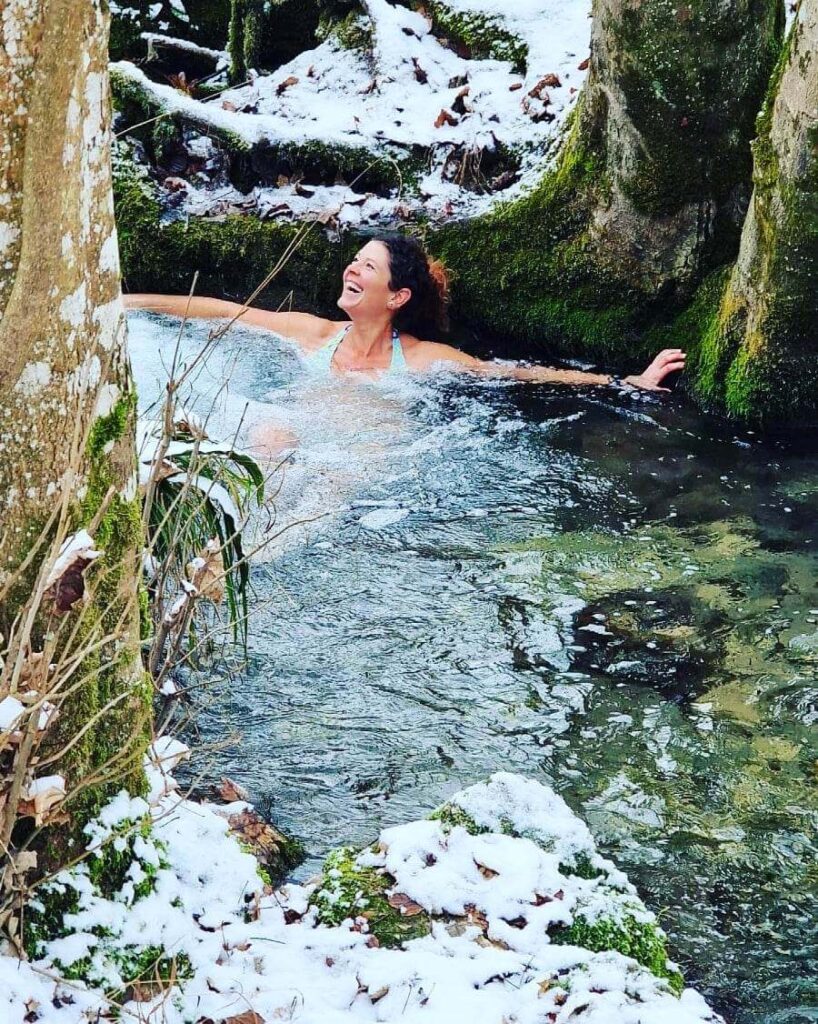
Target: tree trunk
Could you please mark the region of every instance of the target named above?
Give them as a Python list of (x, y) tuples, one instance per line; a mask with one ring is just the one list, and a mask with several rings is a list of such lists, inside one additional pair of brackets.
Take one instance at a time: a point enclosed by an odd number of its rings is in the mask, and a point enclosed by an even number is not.
[(86, 599), (62, 617), (44, 610), (24, 644), (33, 652), (58, 636), (54, 659), (63, 664), (72, 652), (87, 652), (76, 672), (54, 697), (61, 715), (44, 739), (45, 753), (60, 753), (73, 738), (72, 747), (47, 769), (66, 777), (70, 811), (81, 822), (115, 786), (138, 790), (144, 783), (140, 761), (146, 742), (149, 700), (139, 657), (138, 564), (141, 547), (141, 517), (134, 449), (135, 396), (128, 364), (110, 175), (110, 124), (107, 61), (108, 15), (104, 0), (7, 0), (3, 16), (4, 41), (0, 61), (0, 328), (0, 492), (3, 510), (0, 526), (0, 592), (7, 591), (0, 610), (0, 630), (6, 644), (20, 637), (23, 624), (14, 621), (31, 596), (32, 586), (59, 525), (53, 518), (34, 557), (25, 562), (54, 511), (64, 507), (64, 533), (94, 524), (93, 541), (103, 554), (86, 573)]
[(699, 359), (697, 387), (704, 398), (745, 420), (760, 420), (779, 425), (810, 420), (818, 409), (818, 177), (818, 0), (802, 0), (759, 121), (754, 148), (754, 192), (742, 235), (738, 258), (722, 295), (720, 306), (704, 331)]
[(677, 7), (659, 0), (594, 0), (589, 77), (556, 166), (531, 195), (477, 221), (443, 231), (434, 245), (457, 273), (456, 302), (464, 317), (499, 333), (580, 355), (600, 355), (607, 360), (635, 352), (647, 325), (667, 313), (668, 303), (683, 302), (708, 269), (732, 256), (737, 249), (743, 205), (750, 194), (752, 126), (779, 50), (784, 15), (780, 0), (695, 0)]

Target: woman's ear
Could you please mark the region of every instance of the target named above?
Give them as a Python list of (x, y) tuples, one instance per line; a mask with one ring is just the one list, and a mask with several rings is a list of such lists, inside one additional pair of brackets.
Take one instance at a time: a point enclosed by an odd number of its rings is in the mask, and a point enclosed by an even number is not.
[(412, 291), (408, 288), (402, 288), (395, 292), (394, 292), (388, 304), (390, 309), (394, 310), (398, 310), (409, 302), (412, 296)]

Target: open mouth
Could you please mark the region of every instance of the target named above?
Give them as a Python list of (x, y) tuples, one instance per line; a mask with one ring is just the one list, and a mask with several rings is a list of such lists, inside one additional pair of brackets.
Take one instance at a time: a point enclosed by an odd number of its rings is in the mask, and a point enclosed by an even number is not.
[(360, 286), (351, 281), (347, 281), (344, 286), (344, 290), (356, 295), (361, 294), (363, 290)]

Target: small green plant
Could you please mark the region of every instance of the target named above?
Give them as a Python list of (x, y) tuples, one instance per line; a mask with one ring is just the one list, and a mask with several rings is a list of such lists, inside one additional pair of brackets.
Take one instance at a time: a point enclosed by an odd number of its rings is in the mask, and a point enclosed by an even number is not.
[[(225, 601), (234, 639), (245, 644), (248, 607), (249, 569), (241, 533), (252, 508), (263, 506), (265, 479), (262, 470), (251, 456), (230, 444), (220, 444), (210, 441), (200, 427), (186, 419), (176, 420), (165, 459), (168, 466), (159, 474), (147, 514), (149, 546), (154, 566), (162, 567), (164, 580), (184, 579), (186, 569), (198, 559), (218, 554)], [(216, 597), (218, 580), (207, 596)]]

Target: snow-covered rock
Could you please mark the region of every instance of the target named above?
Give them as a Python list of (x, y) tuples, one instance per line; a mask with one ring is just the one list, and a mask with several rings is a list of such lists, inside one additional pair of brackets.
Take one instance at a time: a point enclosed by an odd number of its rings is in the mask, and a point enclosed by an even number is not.
[[(345, 850), (331, 858), (321, 882), (270, 889), (259, 877), (256, 862), (228, 832), (225, 820), (209, 807), (167, 795), (154, 804), (148, 828), (145, 802), (120, 795), (89, 831), (90, 857), (38, 894), (42, 916), (33, 908), (39, 959), (30, 964), (0, 956), (0, 1016), (9, 1023), (79, 1024), (104, 1007), (106, 986), (125, 998), (121, 1019), (147, 1019), (154, 1012), (170, 1024), (207, 1019), (218, 1022), (253, 1010), (262, 1021), (291, 1020), (312, 1024), (360, 1020), (449, 1024), (456, 1019), (488, 1024), (504, 1020), (527, 1024), (715, 1024), (721, 1020), (693, 989), (676, 996), (668, 982), (623, 954), (554, 941), (549, 929), (576, 920), (580, 908), (590, 922), (610, 919), (624, 909), (655, 930), (653, 919), (623, 875), (597, 854), (590, 833), (555, 793), (540, 784), (502, 773), (457, 795), (431, 818), (384, 831), (375, 847), (360, 854)], [(49, 937), (43, 931), (50, 899), (67, 909), (59, 934)], [(387, 913), (399, 934), (395, 948), (376, 940)], [(110, 857), (105, 884), (98, 869), (100, 857)], [(70, 988), (57, 979), (67, 974), (75, 979)]]

